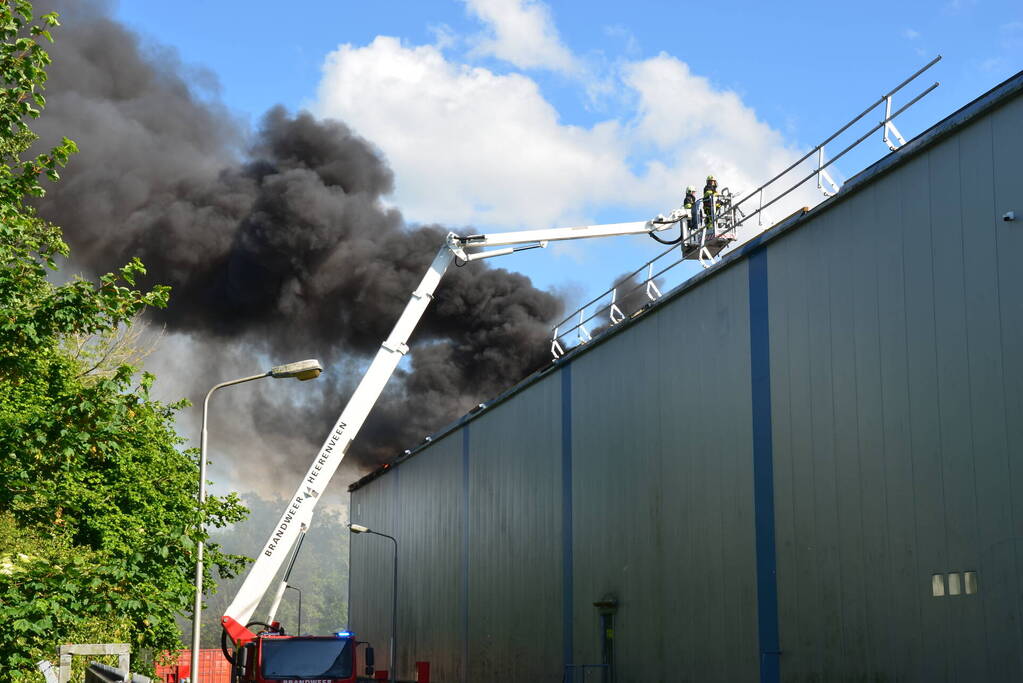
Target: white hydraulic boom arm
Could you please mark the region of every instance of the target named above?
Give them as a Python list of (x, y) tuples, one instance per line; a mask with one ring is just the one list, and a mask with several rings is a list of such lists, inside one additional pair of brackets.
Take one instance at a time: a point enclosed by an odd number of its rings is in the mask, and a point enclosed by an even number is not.
[[(402, 357), (409, 349), (407, 342), (430, 302), (443, 276), (453, 260), (470, 261), (502, 255), (525, 249), (544, 247), (551, 241), (650, 233), (667, 229), (670, 225), (650, 221), (498, 233), (461, 237), (450, 232), (388, 337), (383, 343), (311, 465), (222, 619), (222, 624), (234, 641), (253, 636), (246, 626), (290, 550), (304, 529), (308, 528), (316, 504)], [(489, 246), (509, 246), (487, 251), (465, 251)]]

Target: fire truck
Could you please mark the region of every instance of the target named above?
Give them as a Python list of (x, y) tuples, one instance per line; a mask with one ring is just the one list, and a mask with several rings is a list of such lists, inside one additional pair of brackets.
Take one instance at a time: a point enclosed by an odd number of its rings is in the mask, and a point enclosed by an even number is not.
[[(316, 504), (403, 356), (409, 351), (408, 340), (429, 305), (440, 282), (452, 262), (460, 266), (470, 262), (534, 248), (545, 248), (550, 241), (646, 234), (668, 244), (680, 244), (685, 258), (696, 258), (692, 248), (695, 232), (689, 217), (677, 211), (670, 217), (659, 216), (648, 221), (463, 236), (449, 233), (387, 339), (383, 343), (310, 466), (221, 621), (223, 652), (232, 665), (232, 683), (266, 683), (272, 681), (319, 681), (325, 683), (355, 683), (358, 647), (364, 644), (346, 630), (327, 636), (287, 635), (274, 616), (286, 587), (288, 575), (278, 586), (267, 621), (251, 621), (251, 617), (293, 546), (292, 566)], [(679, 238), (668, 242), (653, 234), (670, 229), (675, 223), (682, 229)], [(368, 675), (372, 675), (373, 652), (367, 643), (364, 649)], [(389, 661), (392, 675), (397, 663)], [(725, 233), (720, 229), (714, 231), (716, 236)]]

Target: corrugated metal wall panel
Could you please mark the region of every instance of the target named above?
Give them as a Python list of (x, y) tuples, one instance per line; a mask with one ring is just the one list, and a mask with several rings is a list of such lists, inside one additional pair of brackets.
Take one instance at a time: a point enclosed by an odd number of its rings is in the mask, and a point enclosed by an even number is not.
[[(462, 584), (464, 498), (461, 476), (462, 460), (461, 432), (438, 441), (432, 448), (430, 458), (411, 462), (384, 479), (390, 480), (390, 485), (359, 490), (353, 497), (352, 520), (397, 538), (399, 542), (399, 577), (398, 600), (399, 640), (397, 644), (398, 673), (411, 679), (416, 660), (430, 661), (437, 680), (463, 680), (463, 634), (462, 606), (465, 602)], [(385, 669), (390, 667), (387, 655), (389, 645), (393, 546), (388, 539), (362, 534), (352, 539), (352, 559), (368, 571), (352, 572), (352, 626), (360, 638), (372, 642), (377, 652), (378, 668)]]
[[(940, 452), (940, 423), (938, 413), (938, 373), (933, 290), (934, 277), (930, 220), (931, 197), (929, 183), (930, 158), (925, 154), (904, 167), (893, 180), (899, 183), (902, 193), (902, 214), (906, 248), (903, 253), (903, 275), (906, 303), (903, 313), (906, 327), (909, 410), (907, 425), (910, 439), (907, 453), (892, 455), (912, 457), (913, 473), (912, 489), (899, 498), (902, 503), (914, 506), (916, 523), (915, 548), (918, 560), (913, 578), (946, 571), (948, 564), (944, 519), (945, 493), (943, 487)], [(915, 625), (924, 635), (916, 675), (929, 680), (945, 680), (950, 632), (944, 602), (926, 599), (930, 587), (918, 580), (913, 587), (921, 593), (921, 622)]]
[[(977, 503), (975, 468), (988, 468), (986, 453), (978, 460), (972, 448), (972, 423), (970, 412), (969, 346), (966, 326), (965, 283), (969, 276), (964, 270), (964, 207), (980, 199), (965, 196), (961, 148), (969, 143), (962, 134), (939, 145), (929, 152), (932, 190), (931, 221), (933, 244), (935, 319), (938, 389), (937, 417), (940, 425), (940, 452), (942, 480), (946, 495), (944, 513), (947, 550), (945, 570), (959, 573), (976, 566), (978, 552)], [(954, 680), (969, 678), (989, 680), (984, 653), (984, 624), (980, 600), (970, 599), (939, 601), (945, 609), (951, 640), (948, 649), (948, 677)], [(990, 149), (990, 135), (982, 135), (984, 148)], [(993, 335), (994, 329), (979, 331), (985, 336)], [(984, 132), (975, 125), (964, 131)]]
[[(430, 661), (437, 680), (461, 681), (463, 627), (460, 608), (465, 598), (462, 583), (464, 498), (461, 478), (457, 476), (462, 464), (462, 439), (460, 433), (455, 433), (437, 442), (429, 460), (410, 461), (400, 474), (401, 523), (394, 535), (401, 540), (400, 565), (404, 570), (400, 583), (401, 611), (401, 647), (398, 672), (405, 678), (412, 679), (416, 660)], [(429, 543), (407, 542), (418, 538), (429, 539)]]
[(804, 270), (794, 264), (811, 261), (808, 240), (790, 241), (784, 258), (772, 255), (769, 282), (771, 292), (786, 291), (788, 296), (775, 296), (771, 309), (770, 338), (772, 353), (772, 413), (774, 425), (777, 556), (780, 634), (786, 643), (786, 664), (808, 672), (820, 671), (820, 649), (813, 646), (812, 638), (823, 632), (823, 616), (817, 604), (821, 579), (818, 564), (808, 560), (814, 546), (802, 540), (816, 537), (816, 519), (813, 496), (805, 493), (815, 490), (809, 422), (811, 414), (810, 376), (807, 301), (809, 293)]
[(600, 663), (600, 624), (593, 602), (610, 593), (621, 601), (615, 627), (619, 681), (689, 680), (728, 681), (755, 679), (757, 669), (749, 413), (748, 321), (746, 268), (740, 265), (708, 283), (697, 297), (687, 297), (653, 314), (628, 333), (616, 337), (573, 362), (573, 502), (575, 570), (575, 663)]
[(560, 681), (562, 595), (560, 386), (556, 376), (549, 376), (471, 423), (469, 444), (470, 530), (469, 579), (469, 681)]
[(620, 335), (578, 359), (572, 366), (572, 513), (574, 548), (572, 624), (574, 648), (571, 664), (600, 664), (600, 622), (593, 604), (607, 594), (615, 594), (621, 605), (614, 625), (620, 672), (656, 680), (663, 669), (665, 654), (660, 634), (666, 630), (664, 603), (678, 604), (678, 585), (664, 569), (669, 560), (663, 534), (673, 521), (663, 517), (663, 477), (662, 431), (657, 374), (659, 316), (653, 316), (627, 335)]
[[(887, 295), (880, 286), (877, 258), (847, 260), (847, 265), (858, 277), (853, 293), (855, 388), (856, 432), (859, 461), (858, 477), (862, 531), (865, 536), (860, 584), (865, 600), (865, 626), (866, 668), (874, 671), (886, 665), (891, 671), (896, 648), (892, 632), (891, 606), (894, 598), (890, 577), (892, 573), (892, 539), (890, 503), (885, 485), (887, 461), (884, 445), (885, 409), (880, 399), (882, 391), (879, 298)], [(850, 207), (853, 224), (874, 227), (867, 233), (883, 238), (892, 231), (881, 234), (881, 218), (876, 186), (871, 188)], [(846, 233), (851, 241), (858, 241), (857, 232)]]
[(880, 386), (877, 398), (883, 414), (882, 443), (884, 462), (884, 487), (891, 559), (890, 571), (879, 575), (879, 582), (889, 586), (890, 605), (885, 622), (892, 643), (893, 669), (896, 680), (912, 680), (927, 632), (920, 628), (920, 602), (927, 597), (927, 589), (920, 586), (916, 544), (917, 512), (912, 502), (914, 470), (909, 429), (910, 400), (908, 359), (909, 349), (905, 311), (907, 302), (903, 271), (904, 250), (912, 246), (900, 228), (902, 220), (902, 188), (893, 180), (873, 186), (869, 193), (875, 207), (877, 221), (874, 236), (883, 239), (882, 248), (877, 249), (877, 311), (880, 357)]
[[(391, 586), (393, 566), (393, 548), (387, 539), (363, 534), (350, 538), (349, 619), (349, 627), (360, 640), (371, 643), (377, 655), (377, 666), (382, 669), (389, 668), (388, 653), (391, 617)], [(395, 505), (400, 480), (399, 476), (382, 477), (378, 485), (360, 491), (352, 498), (350, 516), (352, 521), (386, 533), (397, 525)], [(399, 586), (399, 605), (402, 594)]]
[[(972, 553), (960, 559), (959, 566), (988, 573), (984, 560), (985, 547), (1011, 536), (1011, 512), (1005, 431), (1004, 396), (1001, 385), (1001, 346), (998, 298), (990, 295), (997, 291), (997, 255), (994, 230), (998, 215), (994, 200), (992, 145), (994, 141), (991, 120), (986, 118), (962, 133), (959, 146), (962, 190), (962, 259), (964, 274), (964, 324), (968, 353), (963, 369), (968, 383), (962, 397), (970, 430), (965, 436), (969, 441), (962, 452), (971, 456), (975, 504)], [(1005, 610), (1013, 605), (1010, 600), (990, 601), (990, 591), (984, 591), (978, 600), (967, 601), (971, 622), (982, 627), (971, 629), (971, 652), (982, 658), (987, 678), (997, 677), (1001, 670), (1023, 679), (1023, 669), (1019, 668), (1020, 641), (1004, 637), (1003, 627), (992, 633), (984, 624), (1010, 624), (1011, 615)], [(1014, 564), (1010, 553), (1002, 559), (1010, 559), (1005, 565), (1008, 569)]]

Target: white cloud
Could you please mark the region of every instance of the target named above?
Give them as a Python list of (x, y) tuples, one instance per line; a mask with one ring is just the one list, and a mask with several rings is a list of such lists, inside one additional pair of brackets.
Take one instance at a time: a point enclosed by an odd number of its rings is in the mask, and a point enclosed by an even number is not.
[(657, 157), (680, 176), (691, 177), (705, 173), (704, 168), (730, 180), (733, 188), (738, 184), (749, 190), (757, 181), (768, 179), (772, 170), (779, 170), (792, 158), (795, 151), (787, 147), (779, 132), (757, 119), (756, 114), (733, 92), (715, 89), (707, 79), (694, 75), (686, 64), (662, 52), (658, 57), (626, 64), (622, 81), (638, 95), (637, 116), (632, 125), (633, 143), (650, 142), (660, 153)]
[(433, 46), (404, 47), (396, 38), (378, 37), (367, 47), (342, 46), (328, 57), (319, 91), (317, 113), (342, 119), (384, 151), (397, 176), (397, 203), (414, 220), (466, 224), (475, 222), (493, 225), (547, 225), (565, 218), (575, 210), (613, 192), (621, 178), (627, 175), (618, 124), (610, 122), (587, 129), (559, 124), (557, 112), (542, 96), (535, 82), (521, 74), (498, 75), (488, 70), (450, 62)]
[[(379, 37), (366, 47), (340, 46), (326, 61), (316, 106), (318, 115), (340, 118), (382, 149), (396, 174), (396, 203), (410, 220), (492, 228), (536, 228), (587, 222), (603, 210), (635, 209), (637, 220), (677, 207), (683, 184), (702, 185), (705, 175), (712, 172), (733, 189), (750, 190), (799, 156), (774, 129), (759, 120), (735, 93), (716, 89), (706, 79), (692, 74), (686, 64), (668, 55), (626, 63), (613, 82), (623, 100), (632, 102), (632, 108), (623, 115), (588, 127), (565, 125), (533, 80), (521, 74), (500, 74), (448, 60), (436, 46), (404, 46), (395, 38)], [(796, 207), (806, 202), (806, 195), (791, 200)]]
[(429, 26), (428, 30), (434, 38), (434, 45), (441, 50), (445, 50), (457, 46), (460, 41), (460, 36), (447, 24), (442, 23)]
[(582, 70), (577, 60), (562, 43), (547, 6), (537, 0), (465, 0), (468, 9), (489, 27), (489, 33), (476, 38), (472, 54), (492, 56), (510, 63), (521, 69), (544, 68), (568, 74), (578, 74)]
[(917, 31), (911, 28), (906, 28), (903, 33), (904, 37), (910, 40), (914, 40), (919, 38), (921, 34)]

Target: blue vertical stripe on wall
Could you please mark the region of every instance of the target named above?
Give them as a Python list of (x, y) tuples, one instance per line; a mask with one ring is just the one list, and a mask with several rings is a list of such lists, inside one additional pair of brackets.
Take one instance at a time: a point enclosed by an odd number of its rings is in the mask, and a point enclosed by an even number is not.
[(469, 657), (469, 569), (470, 547), (470, 493), (469, 460), (470, 428), (466, 424), (462, 429), (462, 480), (463, 502), (463, 525), (462, 534), (463, 538), (462, 557), (462, 678), (463, 683), (468, 683)]
[(750, 254), (748, 263), (749, 295), (753, 453), (758, 625), (761, 683), (778, 683), (780, 679), (780, 647), (779, 640), (774, 513), (773, 461), (773, 439), (771, 419), (770, 352), (767, 250), (759, 249)]
[(561, 412), (562, 500), (562, 512), (563, 620), (563, 665), (567, 667), (573, 664), (573, 533), (572, 506), (572, 407), (571, 364), (565, 364), (561, 371), (561, 388), (562, 408)]

